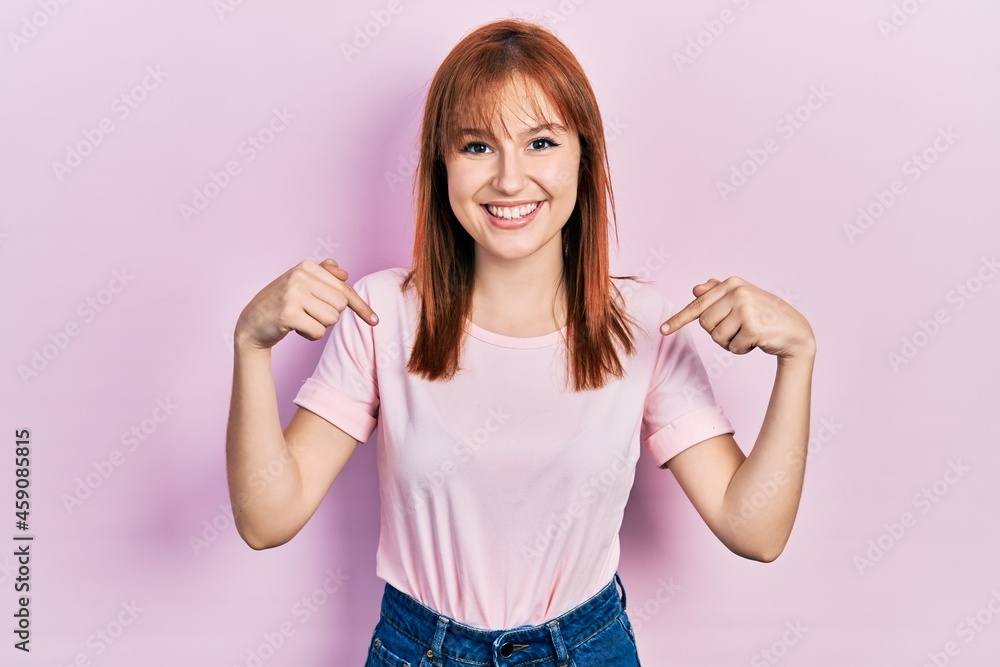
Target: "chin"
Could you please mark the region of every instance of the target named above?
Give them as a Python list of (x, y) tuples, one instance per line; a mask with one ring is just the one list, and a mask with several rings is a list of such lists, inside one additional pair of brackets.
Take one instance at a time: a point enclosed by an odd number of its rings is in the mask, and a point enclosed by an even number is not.
[(545, 246), (528, 238), (520, 239), (509, 238), (499, 239), (495, 238), (486, 238), (486, 243), (477, 243), (480, 252), (495, 258), (503, 260), (518, 260), (526, 258), (536, 253)]
[(516, 261), (524, 259), (533, 255), (539, 248), (516, 248), (506, 247), (500, 248), (494, 247), (484, 248), (482, 249), (485, 253), (498, 260), (507, 261)]

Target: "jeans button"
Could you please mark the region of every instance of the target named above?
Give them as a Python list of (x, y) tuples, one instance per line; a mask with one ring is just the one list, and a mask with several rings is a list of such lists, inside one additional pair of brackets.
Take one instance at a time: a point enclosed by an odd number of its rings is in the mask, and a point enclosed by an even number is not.
[(513, 644), (510, 642), (505, 642), (500, 649), (500, 655), (505, 658), (511, 656), (513, 652)]

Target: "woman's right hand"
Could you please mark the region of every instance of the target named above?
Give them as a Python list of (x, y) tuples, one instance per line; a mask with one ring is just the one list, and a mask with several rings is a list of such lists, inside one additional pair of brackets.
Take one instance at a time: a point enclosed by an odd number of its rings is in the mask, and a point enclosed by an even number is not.
[(236, 344), (265, 349), (273, 346), (293, 330), (308, 340), (319, 340), (328, 328), (338, 321), (343, 310), (349, 307), (364, 321), (372, 325), (377, 324), (377, 317), (371, 308), (346, 281), (349, 274), (330, 257), (318, 264), (310, 259), (304, 260), (277, 278), (257, 294), (243, 310), (238, 320), (234, 334)]

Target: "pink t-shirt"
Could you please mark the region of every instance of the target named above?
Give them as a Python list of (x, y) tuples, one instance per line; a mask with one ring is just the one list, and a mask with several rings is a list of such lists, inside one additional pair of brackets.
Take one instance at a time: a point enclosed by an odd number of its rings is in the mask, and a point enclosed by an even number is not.
[(487, 331), (467, 320), (459, 373), (449, 381), (427, 381), (405, 371), (420, 311), (412, 288), (404, 295), (399, 288), (406, 269), (381, 270), (358, 280), (354, 287), (379, 315), (380, 323), (372, 328), (348, 308), (331, 330), (319, 363), (293, 400), (364, 443), (377, 428), (376, 448), (381, 504), (381, 527), (375, 572), (380, 578), (431, 608), (465, 624), (490, 630), (540, 624), (565, 612), (592, 596), (611, 580), (619, 564), (619, 532), (642, 443), (657, 466), (690, 446), (734, 429), (715, 402), (707, 374), (686, 328), (664, 338), (657, 329), (670, 316), (665, 299), (650, 286), (623, 280), (617, 282), (635, 319), (646, 329), (635, 331), (636, 355), (622, 357), (627, 375), (595, 391), (567, 391), (563, 330), (532, 338), (510, 337)]

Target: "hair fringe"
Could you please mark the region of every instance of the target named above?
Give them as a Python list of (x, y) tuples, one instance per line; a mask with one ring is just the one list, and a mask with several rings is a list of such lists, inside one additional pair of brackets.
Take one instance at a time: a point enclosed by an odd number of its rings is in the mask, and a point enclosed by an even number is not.
[(415, 288), (420, 304), (419, 322), (407, 370), (428, 380), (450, 379), (459, 371), (464, 324), (471, 310), (474, 281), (474, 242), (456, 218), (448, 200), (445, 155), (456, 147), (463, 123), (472, 122), (498, 135), (502, 125), (497, 92), (516, 76), (533, 82), (549, 100), (571, 130), (580, 134), (581, 154), (577, 204), (562, 230), (564, 258), (563, 280), (567, 299), (567, 376), (576, 391), (596, 389), (625, 374), (620, 354), (634, 355), (634, 321), (609, 273), (609, 240), (612, 229), (617, 243), (617, 226), (603, 124), (593, 89), (577, 59), (558, 38), (540, 25), (517, 19), (506, 19), (481, 26), (462, 39), (444, 59), (429, 87), (420, 134), (420, 156), (414, 181), (415, 227), (413, 267), (404, 280), (401, 289)]

